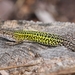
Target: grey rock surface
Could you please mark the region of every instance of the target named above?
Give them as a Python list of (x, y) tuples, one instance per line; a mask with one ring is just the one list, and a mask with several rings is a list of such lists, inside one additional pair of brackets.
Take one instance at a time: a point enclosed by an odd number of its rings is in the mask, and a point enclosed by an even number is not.
[[(21, 44), (13, 46), (8, 46), (10, 45), (4, 44), (8, 41), (6, 40), (5, 40), (2, 38), (0, 38), (0, 66), (3, 67), (11, 65), (14, 65), (11, 63), (15, 63), (19, 65), (20, 64), (26, 62), (26, 63), (38, 58), (38, 59), (41, 58), (43, 59), (39, 66), (40, 66), (40, 70), (41, 69), (43, 68), (44, 70), (43, 72), (47, 71), (47, 68), (49, 72), (54, 72), (61, 69), (62, 68), (60, 67), (65, 68), (69, 67), (67, 68), (74, 67), (75, 65), (75, 52), (73, 52), (67, 48), (63, 46), (53, 47), (49, 47), (41, 45), (36, 43), (30, 42), (25, 42)], [(20, 29), (27, 30), (33, 30), (46, 32), (51, 33), (57, 34), (67, 38), (68, 39), (73, 42), (75, 41), (75, 23), (65, 22), (67, 23), (63, 22), (59, 22), (49, 23), (36, 22), (36, 23), (32, 21), (18, 20), (20, 21), (14, 20), (10, 21), (0, 22), (0, 24), (1, 28), (6, 29), (19, 30), (17, 29), (22, 30)], [(54, 65), (54, 64), (58, 64), (52, 67), (51, 66)], [(48, 64), (49, 65), (51, 65), (49, 66), (51, 67), (47, 67)], [(57, 62), (55, 61), (53, 60), (57, 60)], [(38, 70), (37, 70), (38, 72), (40, 71)], [(41, 63), (45, 63), (43, 64)], [(44, 64), (45, 64), (46, 64), (45, 66)], [(37, 68), (39, 68), (38, 66)], [(40, 75), (39, 73), (38, 75)], [(44, 75), (43, 73), (42, 75)], [(9, 64), (10, 63), (12, 64)]]

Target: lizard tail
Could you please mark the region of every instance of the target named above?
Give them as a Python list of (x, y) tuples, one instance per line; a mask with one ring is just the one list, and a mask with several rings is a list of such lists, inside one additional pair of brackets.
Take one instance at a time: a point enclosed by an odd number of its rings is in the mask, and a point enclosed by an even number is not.
[(62, 42), (63, 46), (64, 46), (74, 52), (75, 52), (75, 44), (72, 42), (67, 40), (63, 40), (63, 44)]

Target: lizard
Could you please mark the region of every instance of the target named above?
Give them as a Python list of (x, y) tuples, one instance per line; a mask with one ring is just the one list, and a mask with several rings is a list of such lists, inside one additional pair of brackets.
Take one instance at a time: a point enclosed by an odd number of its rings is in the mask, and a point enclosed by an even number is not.
[(35, 31), (31, 31), (27, 30), (29, 31), (25, 30), (13, 30), (15, 31), (1, 29), (0, 32), (0, 37), (2, 37), (7, 39), (11, 42), (9, 42), (6, 44), (13, 45), (20, 44), (21, 43), (25, 40), (26, 40), (38, 43), (44, 45), (52, 47), (55, 47), (60, 45), (61, 46), (62, 45), (72, 50), (73, 51), (75, 51), (75, 44), (74, 44), (61, 36), (60, 35), (52, 34), (45, 32)]

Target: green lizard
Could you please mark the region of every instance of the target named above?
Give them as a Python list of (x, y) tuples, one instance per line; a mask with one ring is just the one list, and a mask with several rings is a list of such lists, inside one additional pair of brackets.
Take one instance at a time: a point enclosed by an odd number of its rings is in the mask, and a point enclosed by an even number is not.
[[(6, 38), (7, 39), (11, 41), (13, 41), (13, 45), (21, 43), (25, 40), (26, 40), (39, 43), (43, 45), (52, 46), (54, 46), (63, 45), (72, 50), (75, 51), (75, 45), (71, 42), (66, 39), (65, 39), (58, 35), (48, 33), (44, 32), (35, 31), (31, 31), (19, 30), (12, 31), (8, 30), (0, 30), (0, 37)], [(12, 43), (9, 44), (12, 45)]]

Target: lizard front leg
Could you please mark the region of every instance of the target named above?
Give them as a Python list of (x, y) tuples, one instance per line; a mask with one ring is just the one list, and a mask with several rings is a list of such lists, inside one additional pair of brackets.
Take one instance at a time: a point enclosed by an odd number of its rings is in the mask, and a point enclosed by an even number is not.
[(6, 44), (12, 46), (17, 45), (23, 43), (23, 41), (15, 41), (13, 42), (6, 42)]

